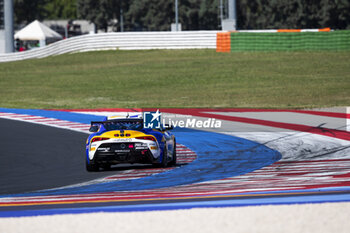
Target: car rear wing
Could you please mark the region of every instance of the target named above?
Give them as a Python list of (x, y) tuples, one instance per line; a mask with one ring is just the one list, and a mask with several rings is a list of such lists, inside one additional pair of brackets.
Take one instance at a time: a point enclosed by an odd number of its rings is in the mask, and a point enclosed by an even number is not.
[(102, 121), (91, 121), (90, 129), (88, 130), (91, 132), (98, 132), (99, 128), (100, 130), (101, 125), (110, 123), (121, 122), (126, 122), (124, 121), (131, 122), (142, 122), (143, 125), (143, 119), (141, 118), (126, 118), (124, 119), (114, 119)]
[(103, 123), (103, 121), (92, 121), (90, 125), (89, 132), (99, 132), (97, 131), (101, 128), (100, 127)]

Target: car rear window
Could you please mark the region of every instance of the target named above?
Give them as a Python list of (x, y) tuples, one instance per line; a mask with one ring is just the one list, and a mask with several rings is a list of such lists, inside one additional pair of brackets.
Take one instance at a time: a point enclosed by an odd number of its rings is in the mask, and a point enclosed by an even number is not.
[(106, 130), (139, 130), (143, 128), (143, 124), (142, 120), (138, 121), (132, 120), (134, 121), (114, 121), (104, 122), (103, 124)]

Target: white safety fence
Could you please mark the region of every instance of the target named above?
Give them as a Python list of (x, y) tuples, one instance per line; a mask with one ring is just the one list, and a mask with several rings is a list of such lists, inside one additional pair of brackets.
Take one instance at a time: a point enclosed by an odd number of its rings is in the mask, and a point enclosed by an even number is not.
[(90, 51), (101, 50), (136, 50), (159, 49), (201, 49), (205, 48), (216, 49), (216, 35), (218, 31), (183, 31), (181, 32), (127, 32), (111, 33), (91, 34), (74, 37), (51, 44), (45, 47), (33, 49), (28, 51), (4, 54), (0, 54), (0, 62), (5, 62), (22, 60), (36, 58), (41, 58), (54, 55), (58, 55), (66, 53), (70, 53)]

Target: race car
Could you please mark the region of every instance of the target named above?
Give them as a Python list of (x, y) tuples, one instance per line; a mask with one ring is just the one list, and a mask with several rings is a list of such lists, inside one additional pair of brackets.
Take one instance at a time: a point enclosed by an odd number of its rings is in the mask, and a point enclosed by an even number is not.
[(162, 126), (158, 129), (148, 128), (144, 128), (143, 119), (141, 115), (133, 116), (128, 116), (116, 117), (118, 116), (107, 117), (102, 121), (92, 121), (89, 131), (93, 133), (89, 135), (86, 144), (86, 170), (90, 172), (93, 171), (99, 171), (101, 167), (107, 171), (112, 165), (126, 163), (132, 164), (136, 163), (147, 164), (153, 164), (161, 167), (165, 167), (176, 164), (176, 140), (174, 135), (169, 132), (174, 127), (166, 125)]

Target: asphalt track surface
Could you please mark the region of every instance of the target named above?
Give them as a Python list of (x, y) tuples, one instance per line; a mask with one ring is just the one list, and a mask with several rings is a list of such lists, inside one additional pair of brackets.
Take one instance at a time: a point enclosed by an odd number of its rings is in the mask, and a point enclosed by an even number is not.
[[(83, 145), (86, 139), (89, 121), (103, 115), (98, 112), (94, 113), (89, 110), (89, 115), (81, 114), (79, 110), (69, 114), (57, 111), (8, 109), (0, 109), (0, 117), (14, 120), (0, 120), (0, 128), (3, 132), (0, 136), (0, 232), (93, 232), (97, 229), (107, 232), (114, 232), (114, 228), (124, 232), (225, 232), (349, 232), (350, 170), (350, 133), (344, 131), (344, 125), (350, 126), (349, 115), (330, 113), (275, 110), (250, 110), (242, 115), (242, 110), (229, 109), (221, 111), (208, 109), (193, 110), (192, 115), (204, 118), (215, 118), (223, 120), (223, 127), (229, 131), (210, 135), (214, 142), (205, 140), (207, 133), (193, 132), (197, 135), (179, 135), (178, 139), (184, 154), (191, 150), (196, 156), (181, 166), (150, 175), (147, 168), (128, 167), (97, 173), (85, 173)], [(274, 162), (270, 160), (267, 164), (261, 164), (248, 171), (236, 173), (238, 167), (231, 166), (229, 156), (234, 151), (240, 151), (245, 143), (247, 149), (259, 144), (281, 152), (282, 158)], [(118, 191), (124, 182), (144, 185), (146, 181), (150, 181), (186, 170), (193, 170), (203, 180), (197, 182), (186, 178), (174, 181), (194, 183), (187, 185), (171, 186), (164, 188)], [(226, 143), (220, 144), (221, 158), (212, 171), (222, 170), (220, 173), (204, 172), (200, 165), (210, 168), (205, 160), (213, 161), (218, 158), (218, 142), (224, 139)], [(42, 190), (70, 184), (80, 185), (62, 189)], [(243, 164), (253, 165), (257, 157), (253, 156)], [(90, 181), (96, 179), (103, 182), (89, 187)], [(106, 178), (112, 178), (112, 182), (106, 182)], [(10, 160), (8, 153), (2, 152), (12, 152)], [(62, 195), (53, 194), (62, 191)], [(73, 152), (66, 153), (66, 148)], [(12, 137), (18, 140), (11, 142)], [(148, 187), (154, 186), (151, 181)], [(71, 192), (76, 188), (77, 193)]]
[(87, 181), (107, 176), (117, 172), (114, 170), (94, 173), (90, 173), (85, 170), (85, 151), (84, 145), (88, 134), (58, 128), (12, 120), (0, 119), (0, 128), (2, 133), (0, 135), (0, 144), (1, 148), (0, 153), (0, 194), (9, 194), (22, 193), (64, 186)]
[[(80, 183), (118, 173), (122, 169), (130, 169), (136, 166), (116, 167), (110, 171), (97, 173), (89, 173), (85, 171), (84, 146), (87, 135), (56, 128), (8, 120), (4, 120), (7, 127), (6, 131), (10, 131), (12, 135), (8, 135), (3, 140), (5, 147), (1, 156), (3, 166), (9, 169), (3, 169), (1, 183), (4, 188), (1, 194), (8, 194), (23, 193), (65, 186)], [(88, 186), (67, 188), (63, 190), (43, 191), (42, 193), (53, 195), (57, 194), (92, 193), (102, 190), (107, 191), (124, 191), (160, 188), (206, 181), (219, 178), (225, 178), (233, 173), (242, 174), (270, 164), (279, 159), (279, 153), (273, 151), (262, 145), (230, 136), (196, 131), (177, 132), (180, 140), (192, 141), (196, 137), (197, 146), (196, 151), (208, 155), (191, 164), (172, 171), (171, 173), (166, 173), (142, 179), (119, 181), (115, 184), (96, 184)], [(14, 154), (15, 158), (10, 160), (5, 157), (15, 147), (13, 139), (20, 135), (17, 139), (21, 144), (21, 149)], [(266, 157), (257, 156), (256, 152), (265, 153)], [(241, 152), (234, 151), (231, 147), (240, 148)], [(235, 159), (232, 158), (231, 153), (235, 153)], [(218, 148), (219, 141), (223, 144)], [(11, 177), (11, 182), (5, 177)]]
[[(184, 144), (191, 142), (195, 138), (198, 145), (192, 148), (200, 155), (198, 160), (182, 168), (168, 173), (127, 182), (120, 181), (110, 184), (103, 184), (59, 190), (43, 191), (35, 195), (76, 194), (71, 198), (83, 198), (79, 194), (89, 193), (93, 195), (97, 190), (110, 191), (122, 191), (114, 194), (114, 199), (103, 193), (99, 196), (99, 204), (82, 200), (79, 204), (76, 199), (70, 203), (63, 199), (55, 204), (55, 209), (52, 213), (62, 213), (110, 211), (129, 211), (138, 210), (139, 206), (144, 210), (155, 210), (162, 209), (162, 203), (167, 204), (165, 209), (171, 209), (186, 208), (186, 202), (191, 202), (188, 208), (199, 207), (218, 207), (246, 205), (259, 205), (262, 199), (270, 199), (269, 204), (294, 203), (302, 203), (304, 198), (308, 197), (308, 201), (316, 203), (332, 200), (337, 201), (347, 201), (349, 197), (349, 189), (343, 189), (321, 190), (324, 184), (319, 184), (308, 191), (296, 191), (273, 193), (251, 193), (247, 195), (234, 195), (235, 191), (230, 195), (224, 196), (198, 197), (197, 192), (202, 189), (200, 182), (207, 182), (205, 192), (215, 191), (211, 186), (228, 190), (234, 187), (235, 183), (223, 183), (224, 179), (236, 179), (231, 177), (246, 173), (267, 166), (262, 171), (256, 171), (254, 178), (259, 182), (257, 173), (262, 172), (262, 178), (277, 171), (277, 176), (272, 177), (275, 182), (277, 177), (284, 177), (283, 185), (290, 184), (294, 180), (287, 178), (298, 173), (292, 170), (290, 174), (276, 170), (282, 165), (285, 169), (285, 163), (266, 166), (279, 159), (278, 157), (253, 165), (257, 158), (249, 154), (248, 160), (242, 160), (246, 168), (240, 173), (234, 173), (241, 167), (234, 167), (235, 161), (231, 164), (232, 157), (227, 157), (234, 152), (237, 157), (237, 151), (259, 153), (251, 148), (260, 148), (265, 150), (263, 145), (235, 137), (219, 134), (212, 134), (208, 132), (195, 132), (190, 136), (188, 132), (178, 139), (184, 140)], [(85, 171), (84, 160), (84, 145), (87, 135), (83, 133), (17, 121), (1, 119), (0, 124), (1, 128), (5, 133), (0, 136), (2, 150), (0, 154), (0, 175), (1, 194), (23, 194), (23, 193), (75, 184), (118, 173), (122, 168), (100, 173), (89, 173)], [(154, 181), (161, 179), (168, 182), (173, 173), (173, 187), (171, 192), (178, 193), (183, 191), (175, 186), (190, 183), (198, 183), (185, 191), (186, 195), (194, 195), (189, 201), (185, 198), (169, 199), (160, 191), (154, 191), (154, 189), (163, 188), (165, 181), (158, 187)], [(142, 190), (152, 189), (157, 200), (147, 199), (148, 192), (143, 200), (120, 200), (123, 191), (134, 190), (127, 195), (145, 195)], [(43, 213), (49, 214), (50, 206), (41, 201), (40, 208), (28, 213), (29, 216)], [(1, 207), (3, 211), (20, 210), (30, 210), (31, 207), (14, 203), (14, 206)], [(329, 178), (343, 179), (341, 185), (347, 184), (347, 166), (346, 169), (338, 175)], [(176, 172), (186, 175), (186, 170), (190, 171), (186, 179), (177, 179)], [(318, 164), (323, 167), (323, 162), (306, 161), (307, 164)], [(348, 162), (348, 160), (328, 161), (336, 164)], [(220, 172), (212, 174), (206, 174), (207, 170)], [(262, 179), (268, 186), (261, 187), (270, 187), (269, 180)], [(216, 179), (223, 179), (215, 184), (210, 181)], [(298, 162), (291, 168), (299, 169)], [(298, 172), (300, 178), (305, 172), (303, 167), (303, 172)], [(219, 155), (217, 144), (221, 142)], [(317, 134), (326, 134), (322, 131), (316, 131)], [(21, 216), (25, 216), (27, 212), (22, 212)], [(180, 207), (175, 203), (182, 202)], [(11, 160), (7, 159), (10, 152)], [(247, 166), (255, 165), (246, 170)], [(308, 177), (304, 176), (305, 181), (308, 181)], [(250, 185), (246, 182), (245, 189)], [(241, 177), (242, 182), (247, 178)], [(333, 187), (339, 186), (337, 182)], [(251, 187), (253, 191), (257, 187)], [(219, 160), (217, 164), (212, 163)], [(275, 189), (280, 187), (274, 185)], [(211, 138), (209, 142), (206, 138)], [(318, 174), (314, 172), (310, 175)]]

